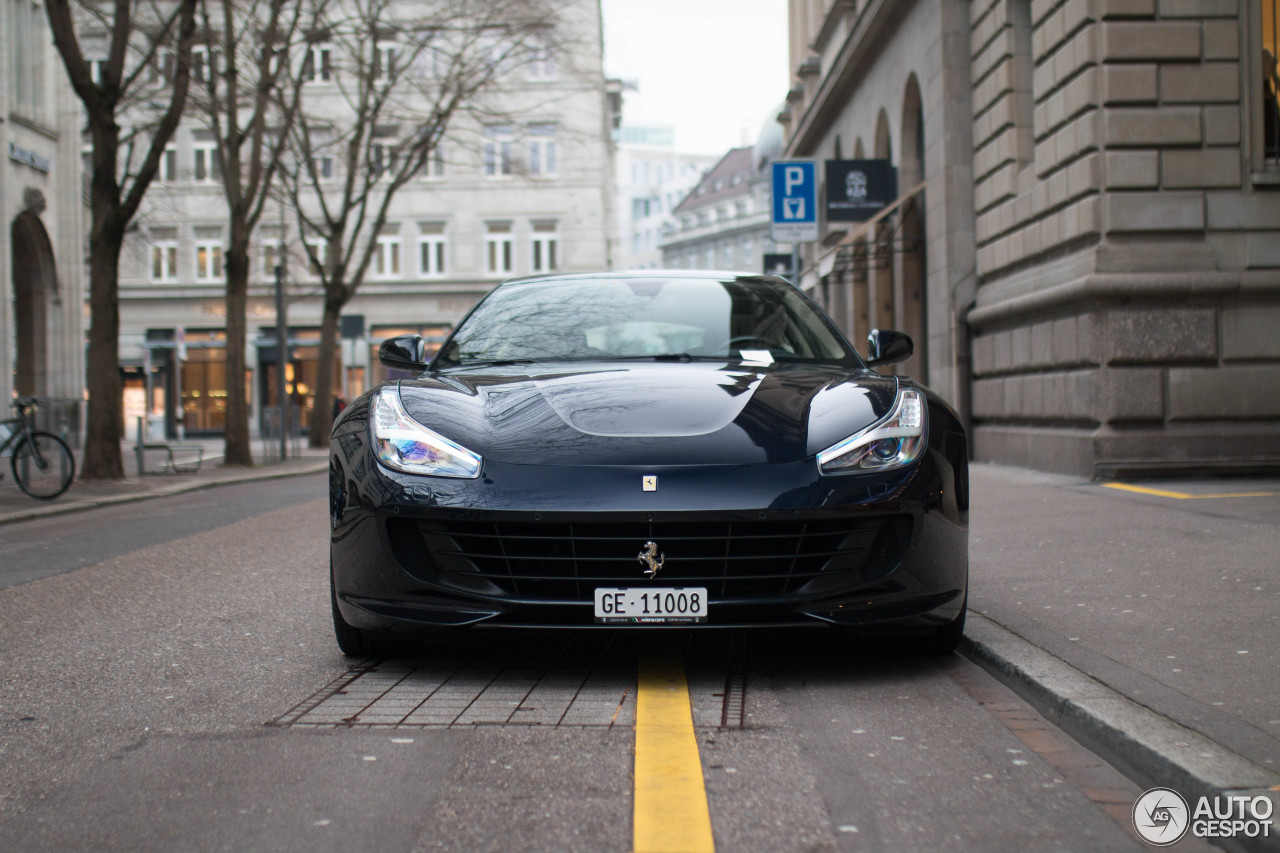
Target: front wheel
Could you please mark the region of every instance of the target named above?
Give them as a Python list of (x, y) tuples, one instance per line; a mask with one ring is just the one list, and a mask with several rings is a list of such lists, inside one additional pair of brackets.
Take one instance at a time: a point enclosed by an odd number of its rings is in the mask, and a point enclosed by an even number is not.
[(32, 432), (22, 439), (13, 451), (11, 467), (14, 478), (19, 487), (31, 497), (46, 500), (56, 498), (68, 489), (74, 477), (75, 469), (74, 457), (64, 441), (57, 436), (43, 432)]

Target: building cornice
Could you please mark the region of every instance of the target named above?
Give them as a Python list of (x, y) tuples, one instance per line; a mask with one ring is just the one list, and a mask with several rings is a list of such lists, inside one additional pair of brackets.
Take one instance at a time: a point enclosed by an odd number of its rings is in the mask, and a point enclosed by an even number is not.
[[(812, 153), (836, 116), (844, 108), (846, 101), (839, 96), (851, 87), (873, 62), (885, 43), (882, 34), (906, 14), (915, 3), (902, 0), (873, 0), (864, 9), (837, 54), (828, 72), (820, 81), (817, 89), (804, 112), (794, 124), (788, 141), (786, 154), (790, 157), (804, 156)], [(832, 14), (836, 14), (837, 8), (833, 7)]]
[(827, 44), (838, 29), (843, 18), (856, 13), (856, 0), (834, 0), (828, 13), (811, 46), (819, 53), (824, 53)]

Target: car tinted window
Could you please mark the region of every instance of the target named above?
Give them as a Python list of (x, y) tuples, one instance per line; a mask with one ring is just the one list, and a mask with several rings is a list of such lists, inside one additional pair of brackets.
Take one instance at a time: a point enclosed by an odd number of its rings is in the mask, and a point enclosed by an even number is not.
[(692, 278), (606, 278), (543, 281), (504, 285), (491, 293), (459, 328), (441, 356), (443, 365), (512, 360), (531, 361), (675, 356), (760, 359), (775, 361), (797, 360), (856, 363), (857, 358), (811, 302), (791, 286), (763, 280), (741, 279), (724, 281)]

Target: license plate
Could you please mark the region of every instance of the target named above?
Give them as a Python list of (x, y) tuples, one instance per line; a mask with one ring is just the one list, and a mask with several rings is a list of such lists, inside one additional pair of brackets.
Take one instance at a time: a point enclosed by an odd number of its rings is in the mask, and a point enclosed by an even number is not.
[(703, 588), (634, 587), (630, 588), (596, 588), (594, 598), (595, 622), (605, 624), (678, 624), (699, 623), (707, 621), (707, 590)]

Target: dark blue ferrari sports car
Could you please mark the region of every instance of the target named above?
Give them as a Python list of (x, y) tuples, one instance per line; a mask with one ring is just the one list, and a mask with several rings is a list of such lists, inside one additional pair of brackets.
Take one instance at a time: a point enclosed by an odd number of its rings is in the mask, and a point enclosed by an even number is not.
[(543, 276), (504, 282), (477, 304), (432, 359), (416, 335), (384, 341), (380, 360), (417, 376), (383, 384), (346, 406), (332, 430), (330, 478), (332, 612), (338, 644), (347, 655), (368, 655), (386, 634), (499, 626), (689, 628), (805, 625), (911, 633), (932, 650), (951, 650), (961, 638), (967, 606), (967, 438), (957, 415), (928, 388), (873, 368), (907, 359), (913, 348), (907, 335), (873, 331), (864, 361), (814, 302), (785, 280), (769, 276), (685, 270)]

